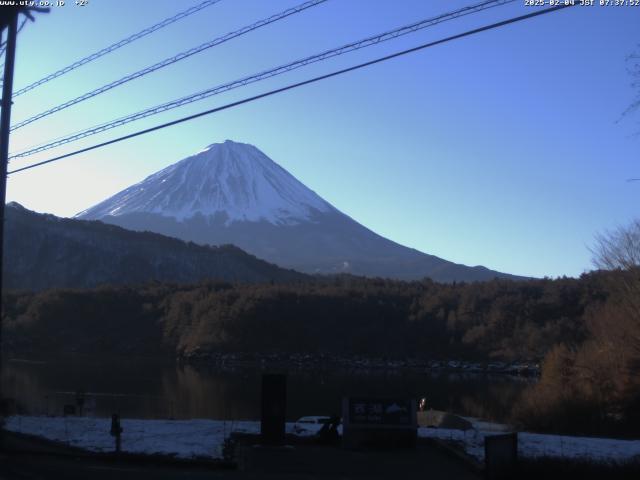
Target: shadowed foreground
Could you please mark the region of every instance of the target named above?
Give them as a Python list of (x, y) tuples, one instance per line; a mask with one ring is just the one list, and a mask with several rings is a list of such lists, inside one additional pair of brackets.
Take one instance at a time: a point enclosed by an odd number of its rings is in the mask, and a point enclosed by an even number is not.
[[(214, 478), (229, 479), (278, 478), (335, 478), (348, 479), (381, 478), (410, 479), (417, 478), (470, 480), (479, 478), (462, 463), (434, 446), (422, 444), (414, 451), (351, 451), (329, 446), (261, 447), (246, 446), (240, 456), (238, 469), (224, 468), (224, 464), (176, 461), (166, 458), (155, 460), (151, 457), (124, 458), (118, 459), (111, 456), (82, 454), (75, 450), (23, 436), (7, 434), (5, 438), (6, 451), (0, 454), (0, 480), (37, 478), (94, 479), (104, 479), (117, 477), (121, 480), (132, 479)], [(22, 453), (28, 448), (30, 453)]]

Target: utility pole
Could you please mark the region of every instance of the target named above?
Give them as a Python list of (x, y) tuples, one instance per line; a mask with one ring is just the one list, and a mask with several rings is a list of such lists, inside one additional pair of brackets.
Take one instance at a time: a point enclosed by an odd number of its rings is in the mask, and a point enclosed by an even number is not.
[[(3, 271), (4, 239), (4, 222), (8, 160), (11, 109), (12, 104), (13, 80), (19, 9), (8, 20), (4, 70), (3, 79), (0, 121), (0, 411), (0, 434), (1, 436), (4, 420), (4, 411), (5, 405), (1, 378), (2, 370), (2, 351), (1, 347), (2, 335), (3, 297)], [(4, 440), (0, 438), (0, 448), (3, 447)]]
[(50, 9), (32, 6), (6, 6), (0, 8), (0, 38), (6, 27), (7, 33), (3, 79), (0, 119), (0, 451), (4, 446), (3, 432), (5, 404), (2, 385), (2, 323), (4, 311), (3, 305), (4, 241), (4, 224), (8, 162), (10, 128), (16, 44), (18, 31), (18, 17), (22, 12), (29, 20), (34, 21), (33, 12), (40, 13), (48, 13)]

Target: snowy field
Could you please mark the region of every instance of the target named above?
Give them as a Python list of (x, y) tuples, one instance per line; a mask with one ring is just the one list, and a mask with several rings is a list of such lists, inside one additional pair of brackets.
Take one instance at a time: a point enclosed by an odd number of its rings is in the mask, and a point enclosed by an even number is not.
[[(129, 453), (173, 455), (179, 458), (221, 458), (224, 439), (232, 432), (259, 433), (260, 422), (252, 421), (183, 420), (136, 420), (122, 419), (122, 450)], [(601, 438), (550, 435), (521, 432), (518, 436), (519, 455), (530, 458), (545, 457), (580, 459), (607, 462), (640, 461), (640, 440), (621, 440)], [(11, 431), (38, 436), (95, 452), (113, 452), (115, 439), (109, 434), (111, 418), (20, 416), (13, 416), (7, 419), (5, 428)], [(480, 461), (484, 459), (484, 437), (498, 433), (503, 428), (492, 428), (491, 424), (478, 422), (477, 426), (483, 429), (459, 430), (436, 428), (419, 428), (418, 435), (424, 438), (434, 438), (457, 443), (470, 455)], [(295, 432), (295, 424), (289, 422), (285, 428), (289, 434)], [(297, 434), (312, 434), (313, 430), (308, 429)]]
[[(518, 452), (521, 457), (534, 458), (549, 457), (571, 459), (582, 459), (599, 462), (623, 462), (631, 460), (640, 461), (640, 440), (623, 440), (589, 437), (578, 437), (518, 432)], [(491, 435), (496, 435), (496, 431), (466, 430), (467, 431), (435, 428), (419, 428), (419, 436), (425, 438), (434, 438), (456, 443), (463, 447), (467, 454), (479, 461), (484, 461), (484, 437)]]
[[(187, 420), (145, 420), (123, 419), (120, 424), (123, 429), (121, 440), (121, 447), (124, 452), (130, 453), (171, 455), (181, 458), (221, 458), (224, 439), (232, 432), (259, 433), (260, 422), (246, 421)], [(7, 419), (5, 426), (6, 430), (37, 436), (64, 443), (71, 446), (97, 452), (114, 452), (114, 437), (110, 436), (111, 418), (71, 417), (17, 416), (13, 416)]]

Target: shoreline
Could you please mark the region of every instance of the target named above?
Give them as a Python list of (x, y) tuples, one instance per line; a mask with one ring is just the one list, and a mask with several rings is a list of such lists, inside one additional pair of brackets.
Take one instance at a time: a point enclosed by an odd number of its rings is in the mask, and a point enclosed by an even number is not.
[(323, 354), (268, 354), (239, 352), (231, 353), (219, 353), (195, 351), (188, 354), (150, 356), (146, 355), (113, 354), (98, 356), (73, 352), (49, 357), (45, 359), (36, 355), (14, 355), (10, 354), (3, 356), (3, 362), (30, 365), (40, 365), (59, 362), (81, 360), (99, 364), (117, 362), (129, 362), (133, 359), (151, 364), (188, 365), (195, 367), (213, 367), (222, 370), (240, 368), (294, 370), (316, 370), (355, 371), (359, 373), (391, 371), (409, 371), (413, 373), (443, 373), (500, 375), (536, 379), (540, 376), (540, 363), (533, 361), (506, 362), (502, 361), (484, 361), (417, 359), (412, 358), (396, 359), (356, 356), (342, 356)]
[(276, 368), (300, 370), (326, 369), (367, 371), (372, 370), (381, 371), (408, 370), (413, 372), (438, 373), (497, 374), (521, 377), (536, 378), (540, 376), (540, 365), (536, 362), (469, 361), (457, 360), (393, 359), (354, 356), (350, 357), (343, 356), (300, 354), (264, 354), (242, 353), (216, 353), (196, 351), (192, 353), (180, 355), (176, 357), (177, 362), (198, 366), (209, 366), (221, 368)]

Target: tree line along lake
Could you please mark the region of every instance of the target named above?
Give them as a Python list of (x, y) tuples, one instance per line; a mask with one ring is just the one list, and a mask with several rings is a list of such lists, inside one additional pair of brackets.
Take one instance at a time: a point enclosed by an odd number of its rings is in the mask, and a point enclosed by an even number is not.
[(405, 369), (322, 368), (310, 369), (253, 366), (227, 367), (180, 363), (145, 358), (135, 359), (121, 357), (98, 361), (80, 357), (49, 361), (8, 360), (4, 364), (2, 381), (5, 396), (14, 400), (15, 413), (38, 415), (62, 415), (65, 405), (81, 406), (83, 415), (108, 416), (115, 412), (126, 418), (172, 418), (179, 419), (200, 418), (234, 420), (256, 420), (260, 418), (261, 374), (274, 371), (288, 373), (287, 418), (291, 422), (304, 415), (326, 415), (339, 413), (343, 396), (362, 396), (426, 398), (426, 407), (501, 422), (508, 422), (514, 405), (525, 388), (535, 382), (535, 378), (493, 373), (479, 373)]

